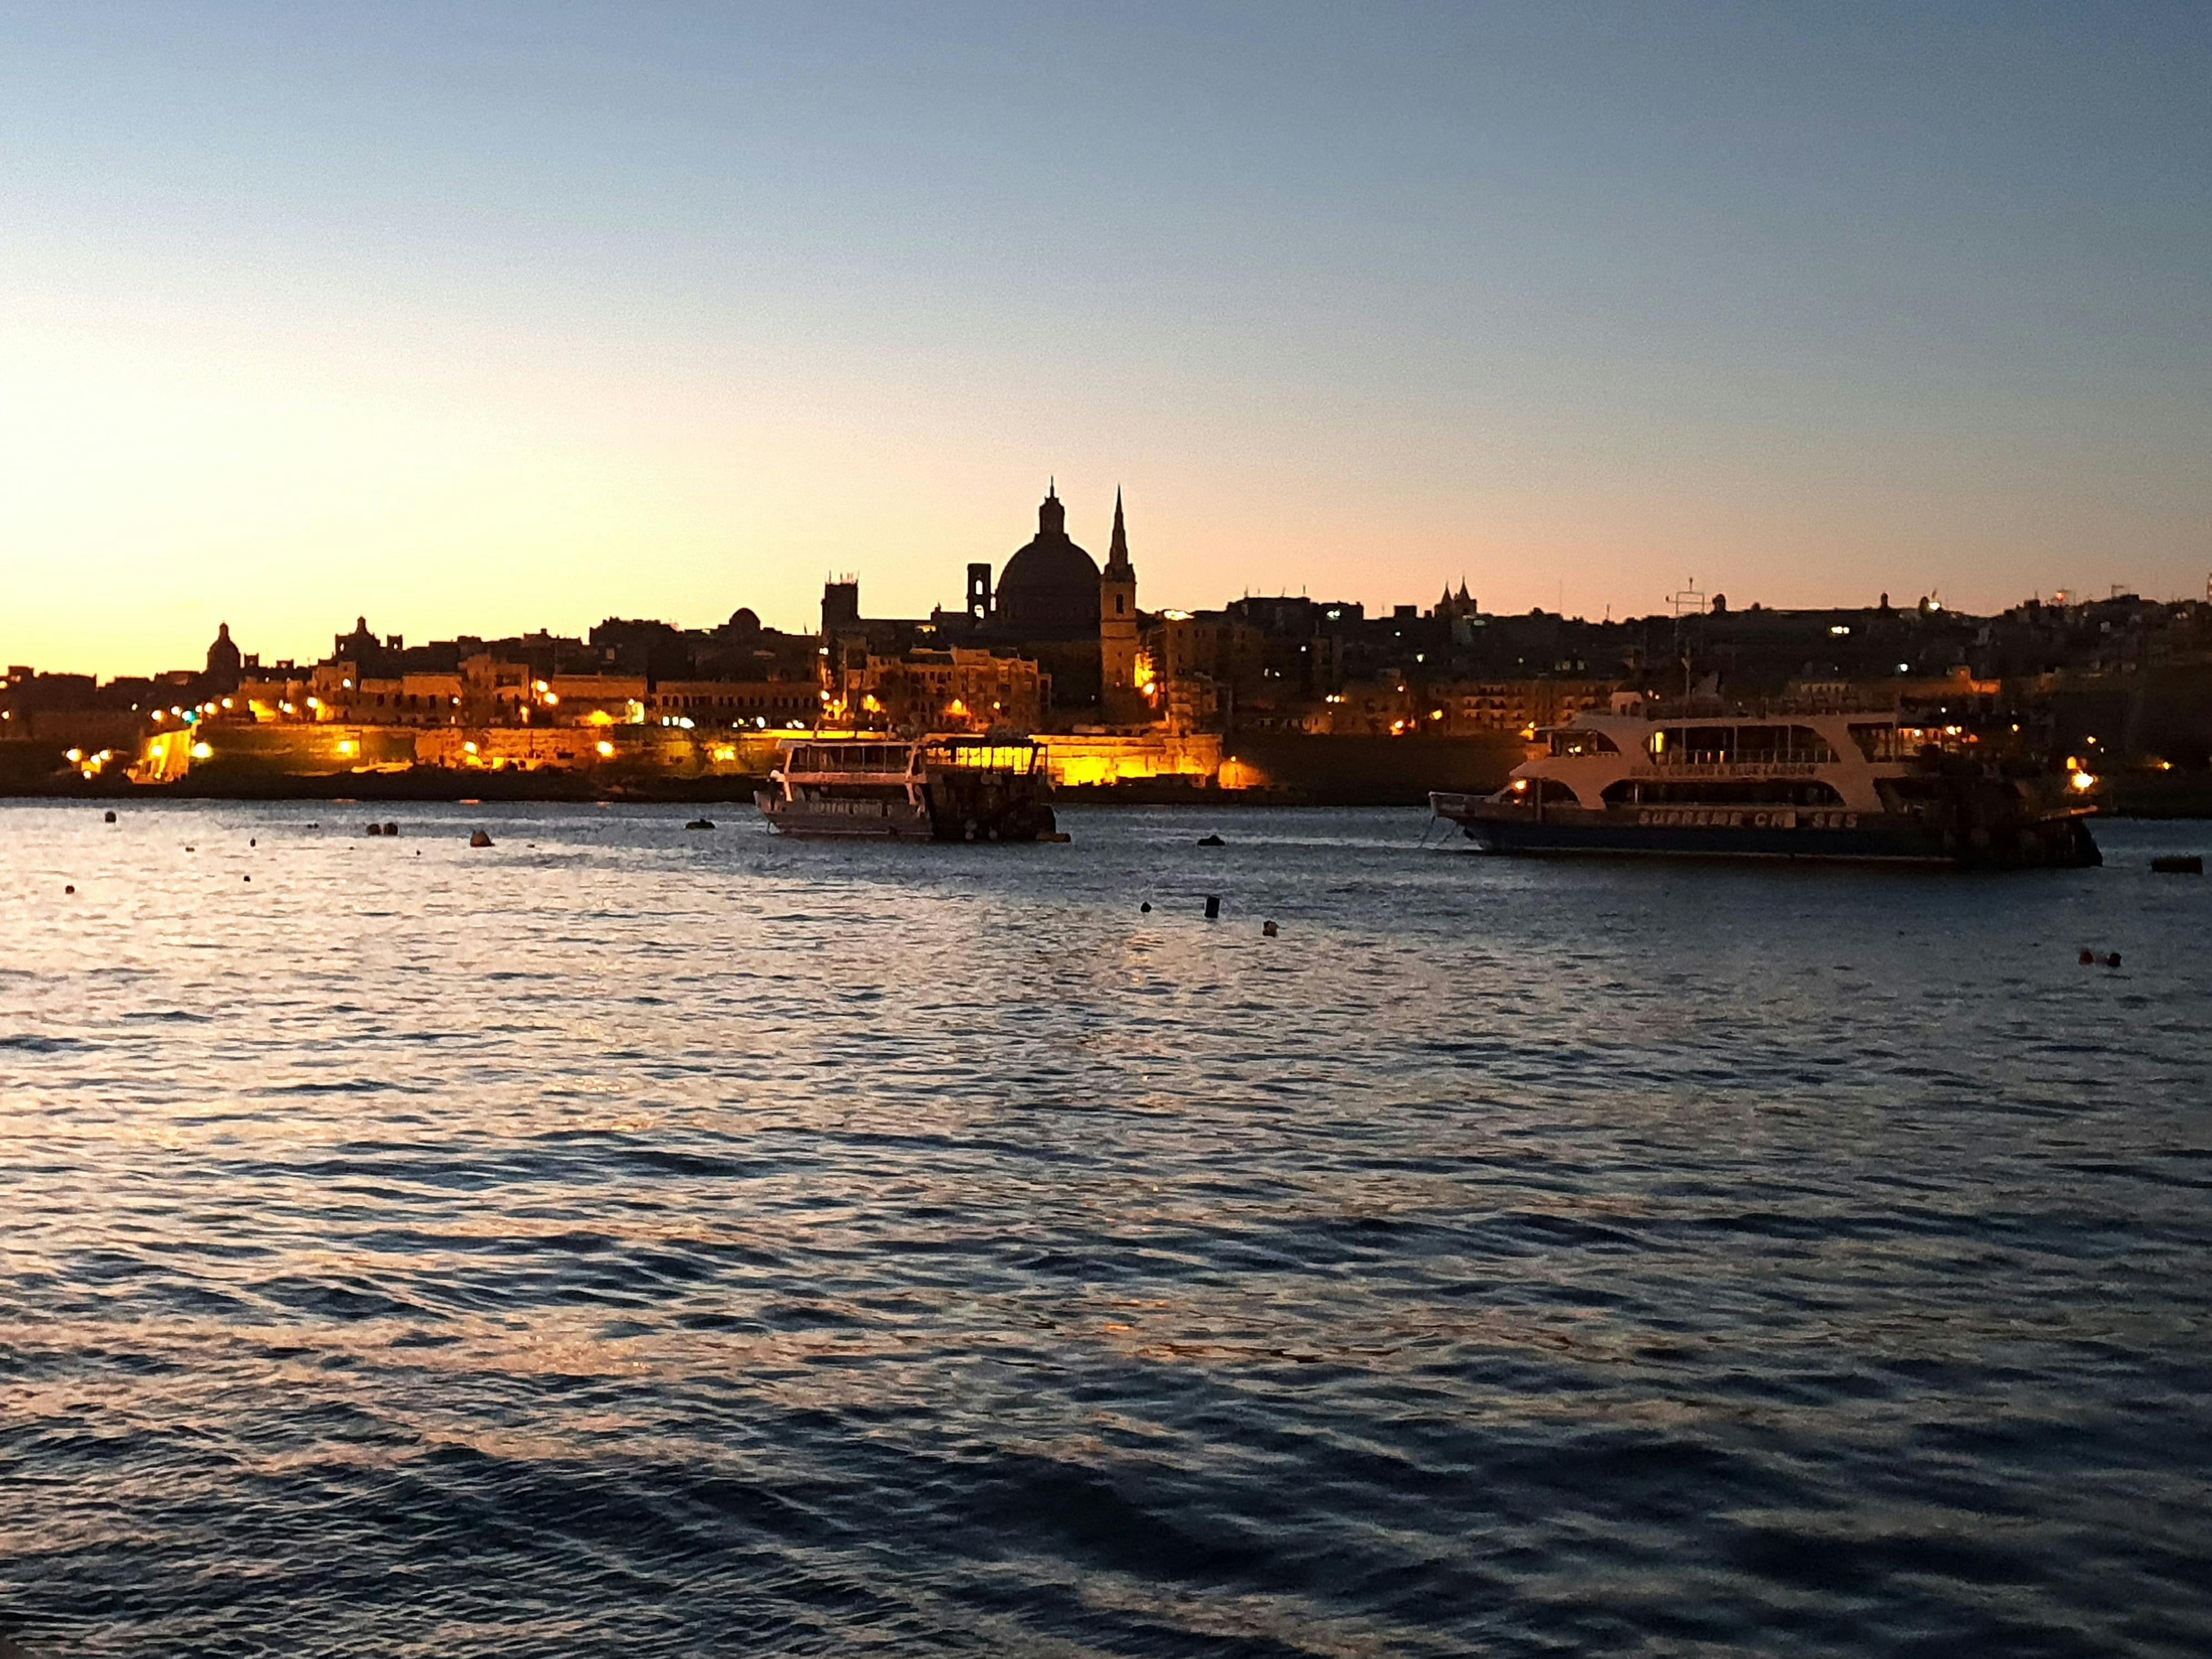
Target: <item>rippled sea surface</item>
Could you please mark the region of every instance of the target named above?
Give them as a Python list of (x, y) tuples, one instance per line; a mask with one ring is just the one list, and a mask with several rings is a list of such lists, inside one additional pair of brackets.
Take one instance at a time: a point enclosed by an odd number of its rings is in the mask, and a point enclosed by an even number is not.
[(773, 841), (747, 810), (690, 833), (684, 808), (378, 806), (404, 833), (372, 840), (349, 805), (99, 807), (0, 805), (0, 1629), (32, 1655), (908, 1653), (1089, 1655), (2203, 1655), (2212, 1624), (2212, 883), (2149, 873), (2152, 851), (2204, 848), (2212, 826), (2103, 825), (2106, 869), (1996, 877), (1501, 860), (1421, 844), (1419, 812), (1064, 811), (1073, 845), (1013, 848), (830, 847)]

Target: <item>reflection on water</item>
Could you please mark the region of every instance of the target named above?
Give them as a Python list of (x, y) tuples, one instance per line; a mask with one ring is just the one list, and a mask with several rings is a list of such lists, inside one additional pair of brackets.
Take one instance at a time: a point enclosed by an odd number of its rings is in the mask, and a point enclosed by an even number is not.
[[(1072, 1654), (1817, 1653), (2199, 1654), (2212, 1642), (2203, 1528), (2212, 1459), (2207, 1335), (2209, 888), (2146, 870), (2188, 827), (2106, 826), (2106, 869), (2000, 877), (1505, 862), (1418, 848), (1419, 814), (1066, 811), (1072, 847), (838, 848), (772, 842), (750, 823), (687, 835), (681, 809), (416, 807), (397, 839), (364, 837), (344, 805), (94, 809), (11, 804), (0, 828), (0, 1626), (34, 1654), (946, 1650)], [(2122, 951), (2124, 970), (2080, 966), (2082, 946)]]

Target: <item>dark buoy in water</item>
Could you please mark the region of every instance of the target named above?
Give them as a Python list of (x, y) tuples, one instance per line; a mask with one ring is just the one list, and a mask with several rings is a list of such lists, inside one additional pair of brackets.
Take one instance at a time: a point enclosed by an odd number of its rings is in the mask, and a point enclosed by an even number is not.
[(2153, 872), (2203, 875), (2203, 858), (2199, 854), (2156, 856), (2150, 861)]
[(2079, 951), (2078, 961), (2082, 965), (2094, 965), (2097, 960), (2096, 952), (2087, 948)]
[(1152, 908), (1148, 900), (1140, 903), (1140, 914), (1150, 914)]
[(2122, 958), (2120, 953), (2114, 951), (2104, 957), (2104, 964), (2109, 968), (2117, 969), (2121, 965)]
[(380, 836), (384, 832), (382, 825), (379, 822), (372, 821), (365, 826), (365, 833), (371, 836)]
[(1208, 921), (1218, 920), (1219, 916), (1221, 902), (1218, 895), (1207, 895), (1205, 902), (1205, 916)]
[(1273, 920), (1267, 920), (1263, 924), (1262, 932), (1264, 937), (1273, 939), (1279, 936), (1279, 927), (1277, 922)]
[(249, 848), (253, 848), (258, 846), (258, 838), (252, 837), (249, 837)]
[(689, 821), (684, 827), (689, 830), (711, 830), (716, 827), (713, 820), (703, 817)]
[(396, 821), (386, 821), (382, 827), (382, 834), (387, 837), (396, 837), (399, 833), (399, 827)]
[(252, 879), (251, 874), (246, 874), (242, 877), (242, 880), (246, 883), (250, 883)]
[(64, 888), (64, 895), (75, 895), (76, 890), (73, 884), (67, 884)]
[(117, 815), (113, 810), (108, 810), (104, 812), (104, 822), (107, 823), (113, 823), (117, 822)]
[(1226, 844), (1219, 834), (1208, 834), (1199, 840), (1196, 844), (1201, 847), (1221, 847)]
[(471, 833), (469, 842), (470, 847), (478, 848), (489, 848), (494, 845), (492, 839), (485, 830), (479, 829)]

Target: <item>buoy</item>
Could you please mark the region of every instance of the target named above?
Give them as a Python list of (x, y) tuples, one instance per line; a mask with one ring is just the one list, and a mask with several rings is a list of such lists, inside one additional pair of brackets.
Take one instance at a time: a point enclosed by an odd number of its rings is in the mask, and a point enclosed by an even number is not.
[(2122, 960), (2120, 953), (2116, 951), (2109, 954), (2104, 958), (2105, 965), (2110, 968), (2116, 969), (2119, 967)]
[(250, 883), (252, 878), (250, 873), (242, 877), (243, 882)]
[(2094, 965), (2097, 959), (2095, 952), (2087, 948), (2079, 951), (2078, 961), (2082, 965)]
[(1279, 926), (1273, 919), (1264, 922), (1262, 931), (1264, 936), (1272, 939), (1279, 936)]
[(388, 837), (396, 837), (399, 833), (399, 825), (394, 821), (387, 821), (384, 823), (382, 833)]
[(2151, 871), (2159, 873), (2203, 874), (2203, 860), (2201, 854), (2165, 855), (2155, 857), (2151, 860)]
[(1218, 895), (1209, 895), (1206, 896), (1205, 908), (1205, 915), (1207, 920), (1218, 920), (1221, 902)]
[(74, 895), (76, 890), (73, 884), (65, 884), (64, 891), (66, 895)]
[(253, 837), (249, 837), (249, 848), (252, 848), (258, 846), (258, 839)]
[(485, 830), (479, 829), (472, 832), (469, 842), (470, 847), (477, 848), (489, 848), (494, 845), (492, 839)]
[(1199, 840), (1196, 844), (1201, 847), (1221, 847), (1226, 844), (1218, 834), (1209, 834)]
[(700, 817), (688, 822), (684, 827), (689, 830), (710, 830), (715, 828), (714, 821), (703, 817)]
[(374, 821), (371, 821), (366, 826), (365, 833), (371, 836), (380, 836), (384, 832), (381, 824)]
[(1150, 902), (1146, 901), (1140, 904), (1140, 914), (1150, 914), (1152, 908)]
[(104, 822), (107, 823), (113, 823), (117, 822), (117, 814), (112, 810), (108, 810), (104, 814)]

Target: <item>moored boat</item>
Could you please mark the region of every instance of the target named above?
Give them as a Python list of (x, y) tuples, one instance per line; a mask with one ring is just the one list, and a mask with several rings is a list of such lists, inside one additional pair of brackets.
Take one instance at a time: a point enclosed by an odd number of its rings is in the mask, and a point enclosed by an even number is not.
[(1036, 744), (1028, 741), (941, 734), (916, 740), (805, 738), (782, 744), (782, 763), (770, 776), (775, 787), (757, 793), (756, 801), (774, 830), (798, 836), (931, 841), (1034, 841), (1055, 829)]
[(2079, 866), (2102, 862), (2087, 825), (2082, 779), (2056, 780), (2024, 761), (1985, 762), (1966, 744), (1948, 748), (1901, 722), (1898, 711), (1850, 711), (1837, 708), (1725, 713), (1713, 698), (1672, 706), (1621, 693), (1607, 713), (1589, 709), (1535, 734), (1543, 751), (1516, 769), (1493, 795), (1432, 793), (1431, 808), (1491, 851), (1522, 854), (1647, 854), (1886, 861), (1978, 867)]

